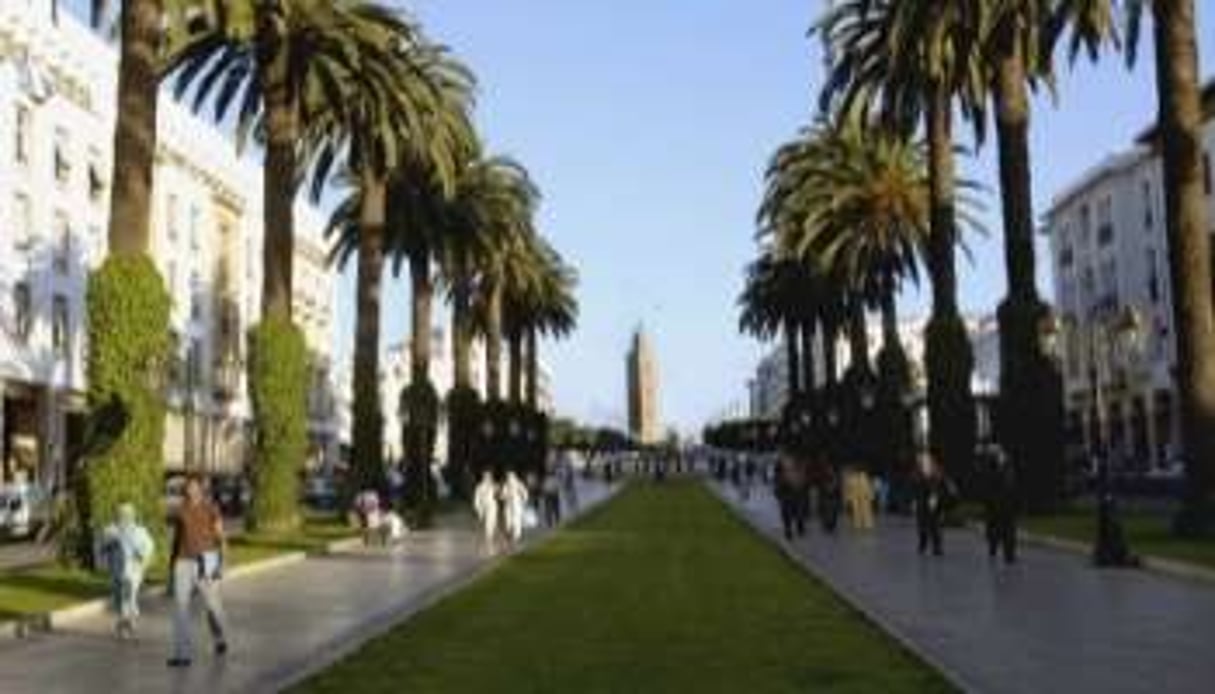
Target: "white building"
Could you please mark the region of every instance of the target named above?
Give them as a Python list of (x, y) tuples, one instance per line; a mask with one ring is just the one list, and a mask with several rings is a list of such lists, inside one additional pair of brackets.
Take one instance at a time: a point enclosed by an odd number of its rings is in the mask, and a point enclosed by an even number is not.
[[(0, 2), (0, 236), (0, 303), (4, 325), (0, 335), (0, 379), (4, 394), (2, 481), (20, 474), (51, 484), (60, 482), (83, 427), (84, 357), (84, 296), (87, 274), (104, 258), (109, 207), (117, 59), (115, 48), (64, 11), (53, 22), (49, 0), (23, 0)], [(259, 163), (237, 157), (233, 143), (208, 122), (192, 115), (166, 93), (161, 97), (152, 206), (150, 251), (174, 300), (171, 321), (179, 365), (172, 373), (165, 441), (166, 466), (207, 471), (235, 470), (246, 460), (250, 413), (244, 370), (247, 359), (246, 330), (259, 319), (261, 279), (261, 180)], [(318, 213), (301, 204), (297, 216), (296, 288), (295, 307), (319, 366), (332, 359), (334, 284), (317, 237), (322, 225)], [(313, 422), (320, 440), (332, 425)]]
[[(1126, 460), (1141, 470), (1159, 469), (1181, 452), (1174, 368), (1176, 361), (1175, 331), (1169, 272), (1161, 157), (1146, 135), (1127, 151), (1106, 158), (1054, 198), (1046, 217), (1045, 233), (1049, 234), (1057, 307), (1069, 328), (1065, 335), (1062, 364), (1069, 435), (1090, 450), (1104, 444), (1116, 460)], [(1108, 349), (1115, 341), (1094, 326), (1106, 325), (1130, 308), (1139, 315), (1143, 345), (1137, 356)], [(1215, 198), (1212, 193), (1211, 162), (1215, 148), (1215, 83), (1211, 83), (1204, 89), (1204, 175), (1208, 221), (1215, 225)], [(1099, 411), (1094, 384), (1102, 385)]]

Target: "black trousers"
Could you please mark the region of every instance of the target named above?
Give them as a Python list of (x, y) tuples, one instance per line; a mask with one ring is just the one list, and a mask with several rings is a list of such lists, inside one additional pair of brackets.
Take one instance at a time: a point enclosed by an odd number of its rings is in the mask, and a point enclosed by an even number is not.
[(989, 512), (986, 522), (986, 536), (988, 544), (989, 556), (994, 557), (1001, 553), (1005, 561), (1011, 563), (1016, 561), (1017, 547), (1016, 521), (1014, 515), (1004, 512)]
[(940, 514), (922, 511), (917, 513), (918, 544), (918, 550), (923, 555), (930, 547), (934, 555), (941, 555), (943, 551), (941, 521)]

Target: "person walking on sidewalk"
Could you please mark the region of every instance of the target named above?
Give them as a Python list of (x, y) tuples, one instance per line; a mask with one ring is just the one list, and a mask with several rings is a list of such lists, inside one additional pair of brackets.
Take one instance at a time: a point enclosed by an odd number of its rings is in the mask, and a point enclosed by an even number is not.
[(796, 537), (804, 537), (809, 510), (809, 485), (805, 469), (800, 460), (789, 451), (783, 451), (777, 464), (774, 483), (774, 490), (781, 512), (782, 524), (786, 540), (791, 541)]
[(518, 543), (522, 538), (524, 526), (524, 517), (527, 507), (529, 497), (526, 485), (519, 478), (515, 472), (511, 471), (506, 474), (506, 479), (501, 488), (501, 500), (504, 512), (505, 528), (508, 537), (512, 543)]
[(200, 479), (195, 475), (187, 479), (184, 490), (185, 496), (173, 522), (173, 541), (170, 562), (170, 587), (174, 603), (173, 628), (173, 652), (167, 664), (171, 667), (186, 667), (191, 664), (193, 653), (193, 626), (191, 616), (191, 605), (195, 595), (201, 599), (213, 639), (215, 654), (221, 656), (227, 654), (226, 623), (219, 592), (226, 541), (221, 514), (204, 495)]
[(474, 509), (482, 527), (484, 551), (491, 555), (497, 552), (497, 537), (499, 530), (499, 486), (494, 480), (491, 472), (487, 470), (482, 473), (481, 479), (474, 491)]
[(1011, 564), (1016, 562), (1016, 525), (1019, 496), (1019, 485), (1015, 468), (1001, 449), (995, 448), (991, 453), (986, 485), (985, 512), (986, 538), (988, 543), (989, 557), (995, 559), (1001, 552), (1005, 562)]
[(935, 556), (943, 555), (942, 526), (945, 508), (950, 492), (948, 482), (931, 456), (926, 453), (920, 457), (916, 483), (916, 515), (918, 535), (918, 552), (923, 555), (930, 547)]
[(119, 639), (135, 639), (138, 618), (140, 614), (139, 597), (146, 570), (154, 551), (154, 541), (148, 529), (138, 522), (134, 505), (124, 502), (118, 508), (117, 521), (105, 528), (102, 534), (101, 550), (111, 579), (111, 603), (117, 618), (115, 630)]

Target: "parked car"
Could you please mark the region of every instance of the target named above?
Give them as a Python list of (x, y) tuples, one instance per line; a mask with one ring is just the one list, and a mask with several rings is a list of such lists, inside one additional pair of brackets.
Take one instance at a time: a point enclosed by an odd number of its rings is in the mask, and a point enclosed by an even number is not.
[(333, 477), (320, 475), (312, 475), (305, 479), (303, 494), (304, 503), (315, 510), (330, 511), (335, 510), (338, 505), (337, 486)]
[(0, 488), (0, 533), (11, 538), (27, 538), (34, 534), (47, 517), (47, 497), (35, 485), (21, 484)]
[(218, 475), (211, 478), (210, 487), (212, 497), (222, 513), (227, 516), (240, 516), (244, 514), (252, 500), (252, 490), (251, 485), (243, 475)]

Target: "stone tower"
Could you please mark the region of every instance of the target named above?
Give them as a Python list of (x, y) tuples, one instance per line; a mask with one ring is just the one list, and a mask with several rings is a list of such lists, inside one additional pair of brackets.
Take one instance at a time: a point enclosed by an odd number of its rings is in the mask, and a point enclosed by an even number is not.
[(630, 433), (634, 439), (643, 444), (657, 443), (662, 438), (659, 424), (657, 366), (649, 340), (643, 328), (638, 328), (634, 334), (631, 347), (626, 360), (629, 424)]

